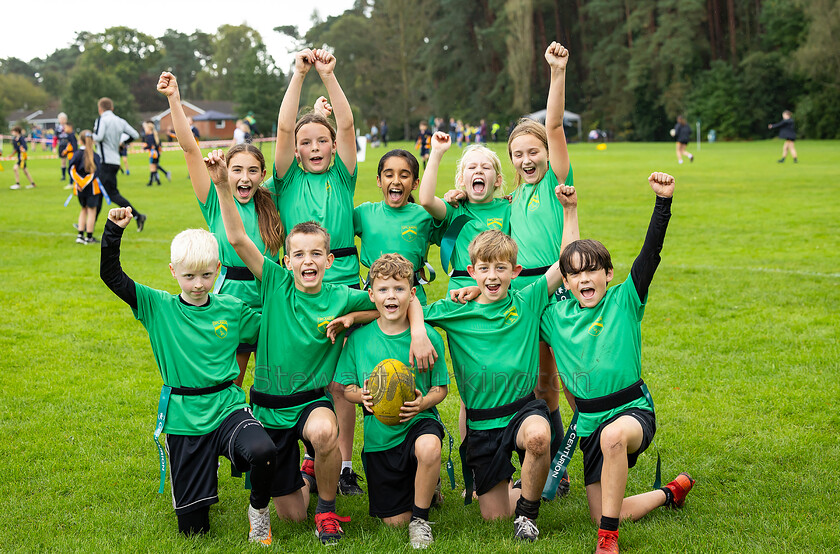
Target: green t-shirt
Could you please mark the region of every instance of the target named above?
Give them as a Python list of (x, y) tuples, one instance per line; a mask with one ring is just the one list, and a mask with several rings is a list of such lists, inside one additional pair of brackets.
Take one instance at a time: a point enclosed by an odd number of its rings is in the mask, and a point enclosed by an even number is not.
[[(610, 287), (599, 304), (593, 308), (581, 308), (577, 300), (573, 298), (552, 305), (543, 315), (541, 323), (541, 336), (553, 349), (559, 373), (568, 390), (577, 398), (588, 399), (597, 398), (611, 394), (631, 385), (641, 378), (641, 332), (640, 323), (644, 313), (645, 304), (640, 299), (630, 276), (623, 283)], [(640, 398), (613, 410), (597, 413), (579, 413), (577, 431), (580, 437), (590, 436), (601, 423), (630, 408), (652, 409), (645, 398)]]
[[(309, 221), (315, 221), (322, 225), (330, 234), (330, 246), (332, 250), (355, 246), (353, 223), (354, 194), (356, 183), (358, 168), (351, 175), (337, 154), (334, 162), (325, 173), (316, 174), (304, 171), (298, 163), (292, 163), (284, 176), (278, 176), (275, 167), (272, 176), (265, 184), (275, 195), (274, 199), (283, 225), (287, 233), (298, 223)], [(352, 285), (359, 285), (359, 261), (357, 256), (338, 257), (326, 273), (323, 281), (329, 283)]]
[[(519, 247), (517, 261), (524, 268), (534, 269), (549, 266), (558, 261), (561, 250), (564, 216), (563, 206), (556, 197), (555, 189), (558, 184), (557, 178), (549, 163), (548, 171), (541, 181), (532, 185), (523, 183), (512, 193), (510, 224), (512, 237)], [(535, 281), (539, 276), (520, 276), (513, 280), (511, 286), (520, 289)], [(565, 182), (565, 186), (574, 186), (573, 174), (571, 166)]]
[[(510, 235), (510, 218), (511, 212), (510, 203), (507, 199), (495, 198), (490, 202), (483, 204), (472, 203), (468, 202), (462, 203), (456, 209), (446, 202), (446, 214), (440, 225), (443, 234), (459, 215), (468, 215), (472, 219), (461, 230), (457, 237), (454, 250), (451, 257), (451, 267), (457, 270), (466, 271), (470, 262), (468, 247), (471, 241), (480, 233), (489, 230), (498, 230)], [(448, 290), (456, 289), (476, 285), (475, 280), (468, 276), (450, 278)]]
[[(467, 408), (491, 408), (514, 402), (532, 393), (537, 383), (539, 368), (539, 334), (540, 316), (549, 303), (547, 280), (543, 277), (530, 286), (518, 291), (510, 291), (506, 298), (490, 304), (471, 302), (463, 305), (444, 298), (424, 308), (425, 321), (446, 331), (451, 354), (453, 370), (461, 397)], [(505, 427), (514, 415), (468, 423), (470, 428), (482, 430)]]
[[(385, 335), (375, 321), (353, 332), (349, 338), (339, 360), (334, 381), (344, 385), (354, 385), (362, 387), (375, 367), (383, 360), (398, 359), (408, 366), (411, 337), (410, 329), (397, 335)], [(364, 420), (364, 452), (384, 451), (401, 444), (409, 430), (415, 423), (424, 418), (436, 418), (431, 409), (420, 413), (408, 422), (391, 426), (383, 424), (374, 415), (365, 415)], [(443, 340), (439, 333), (426, 324), (428, 336), (438, 354), (438, 358), (433, 368), (425, 372), (414, 370), (416, 388), (426, 395), (431, 387), (449, 385), (449, 378), (445, 358)]]
[[(204, 203), (199, 202), (200, 209), (210, 231), (218, 239), (220, 260), (222, 265), (244, 267), (245, 263), (241, 259), (227, 239), (218, 198), (215, 187), (211, 184), (207, 198)], [(265, 245), (260, 234), (254, 199), (243, 205), (236, 200), (236, 205), (247, 235), (261, 252), (276, 262), (279, 258), (279, 252), (272, 256)], [(258, 311), (262, 309), (259, 293), (259, 286), (256, 280), (244, 281), (240, 280), (224, 279), (218, 292), (232, 295), (243, 300), (247, 305)], [(220, 273), (219, 279), (223, 279)]]
[[(296, 289), (292, 272), (275, 263), (268, 258), (264, 258), (261, 292), (263, 314), (256, 354), (254, 386), (258, 392), (275, 395), (289, 395), (328, 386), (333, 378), (344, 340), (344, 333), (340, 333), (333, 344), (326, 335), (326, 327), (330, 321), (349, 312), (376, 309), (367, 292), (341, 285), (323, 284), (320, 293), (308, 294)], [(294, 426), (306, 404), (279, 410), (254, 405), (254, 414), (266, 427), (284, 429)]]
[[(369, 268), (383, 253), (398, 253), (407, 258), (413, 265), (415, 272), (423, 267), (430, 243), (440, 244), (440, 226), (419, 204), (409, 203), (401, 208), (392, 208), (382, 201), (375, 203), (366, 202), (354, 208), (353, 219), (355, 234), (361, 237), (361, 264)], [(427, 298), (422, 286), (418, 284), (416, 288), (417, 297), (422, 306), (426, 304)]]
[[(138, 307), (132, 310), (135, 317), (147, 330), (155, 359), (165, 385), (176, 387), (207, 387), (238, 378), (239, 370), (236, 360), (236, 349), (241, 342), (254, 342), (260, 330), (260, 315), (239, 299), (229, 295), (209, 294), (209, 304), (201, 307), (188, 305), (180, 300), (179, 296), (135, 283)], [(203, 435), (215, 430), (232, 411), (247, 407), (244, 390), (234, 385), (216, 393), (197, 396), (172, 395), (169, 401), (165, 426), (162, 432), (183, 435)]]

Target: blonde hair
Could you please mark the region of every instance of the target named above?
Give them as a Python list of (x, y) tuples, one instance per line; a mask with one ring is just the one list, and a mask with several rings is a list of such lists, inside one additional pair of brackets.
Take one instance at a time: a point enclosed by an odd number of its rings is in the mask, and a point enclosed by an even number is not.
[(490, 262), (498, 261), (509, 262), (515, 267), (518, 253), (518, 247), (515, 241), (509, 236), (497, 230), (487, 230), (476, 236), (470, 243), (468, 249), (471, 264), (474, 265), (479, 261)]
[(368, 277), (369, 284), (372, 288), (375, 279), (385, 279), (389, 278), (400, 279), (407, 279), (410, 285), (413, 283), (413, 279), (414, 269), (412, 263), (400, 254), (392, 253), (386, 253), (381, 256), (371, 265)]
[[(513, 141), (520, 136), (531, 135), (541, 141), (548, 152), (548, 144), (547, 131), (544, 125), (535, 120), (528, 118), (521, 118), (512, 131), (508, 139), (508, 150), (509, 158), (513, 161), (512, 149), (511, 146)], [(514, 177), (514, 192), (522, 184), (522, 177), (517, 171)]]
[(79, 140), (84, 147), (85, 151), (83, 155), (83, 162), (86, 173), (89, 174), (95, 173), (96, 169), (94, 154), (94, 143), (92, 138), (92, 134), (90, 130), (83, 130), (79, 136)]
[[(496, 153), (488, 147), (478, 144), (473, 144), (466, 147), (458, 161), (456, 169), (455, 185), (457, 190), (465, 190), (465, 186), (463, 182), (463, 174), (466, 168), (465, 159), (470, 153), (477, 152), (486, 156), (489, 158), (498, 177), (501, 177), (501, 185), (495, 188), (494, 193), (494, 197), (500, 197), (504, 195), (504, 177), (502, 173), (501, 163), (500, 159)], [(487, 186), (494, 186), (495, 183), (487, 183)]]
[(170, 250), (171, 254), (170, 260), (173, 267), (179, 266), (183, 268), (198, 269), (217, 264), (219, 260), (219, 252), (218, 243), (214, 235), (205, 229), (187, 229), (176, 235), (172, 241)]

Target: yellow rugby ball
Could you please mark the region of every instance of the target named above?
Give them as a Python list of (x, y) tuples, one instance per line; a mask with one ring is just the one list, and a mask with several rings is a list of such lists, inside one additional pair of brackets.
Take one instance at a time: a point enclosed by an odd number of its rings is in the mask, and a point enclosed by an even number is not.
[(413, 371), (401, 361), (394, 359), (386, 359), (377, 364), (370, 376), (368, 384), (368, 388), (373, 398), (372, 412), (379, 421), (387, 425), (397, 425), (400, 421), (400, 409), (404, 402), (414, 400), (415, 383)]

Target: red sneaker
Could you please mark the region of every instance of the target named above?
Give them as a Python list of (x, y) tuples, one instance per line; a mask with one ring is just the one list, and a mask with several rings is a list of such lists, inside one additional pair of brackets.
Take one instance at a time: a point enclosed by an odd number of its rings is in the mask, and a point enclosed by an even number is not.
[(671, 506), (680, 508), (684, 505), (687, 495), (693, 487), (695, 480), (688, 473), (682, 472), (672, 481), (665, 486), (672, 492), (673, 497)]
[(598, 542), (595, 554), (619, 554), (618, 539), (618, 531), (608, 531), (603, 529), (599, 529), (598, 534)]
[(351, 518), (338, 516), (332, 512), (326, 512), (315, 515), (316, 533), (322, 544), (327, 545), (336, 544), (343, 536), (343, 530), (340, 525), (340, 522), (349, 522)]

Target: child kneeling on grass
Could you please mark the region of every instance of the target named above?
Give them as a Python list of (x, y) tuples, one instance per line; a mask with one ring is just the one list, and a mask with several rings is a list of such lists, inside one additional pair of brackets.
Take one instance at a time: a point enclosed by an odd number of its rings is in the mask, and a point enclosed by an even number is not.
[(409, 539), (412, 548), (425, 548), (434, 541), (428, 519), (429, 512), (440, 474), (442, 440), (445, 429), (432, 409), (446, 397), (449, 380), (442, 337), (427, 325), (427, 333), (438, 354), (437, 361), (429, 371), (420, 372), (415, 369), (415, 399), (404, 403), (400, 410), (400, 423), (386, 426), (369, 411), (373, 406), (368, 381), (373, 369), (383, 362), (395, 360), (409, 366), (410, 326), (407, 315), (409, 304), (415, 298), (414, 265), (400, 254), (384, 254), (370, 266), (368, 294), (380, 314), (376, 321), (357, 330), (349, 337), (338, 363), (335, 380), (345, 386), (344, 393), (347, 401), (365, 406), (363, 460), (369, 486), (369, 515), (381, 518), (388, 526), (408, 523)]
[[(509, 292), (510, 283), (523, 268), (517, 264), (518, 249), (514, 240), (500, 231), (488, 230), (473, 239), (468, 248), (470, 263), (467, 269), (480, 291), (477, 299), (464, 305), (445, 300), (438, 301), (423, 309), (427, 323), (446, 330), (456, 382), (466, 408), (466, 437), (460, 448), (465, 481), (474, 481), (481, 513), (485, 520), (514, 516), (514, 538), (534, 542), (539, 534), (536, 521), (551, 459), (551, 434), (549, 410), (545, 400), (535, 398), (534, 392), (539, 372), (539, 336), (540, 318), (563, 279), (558, 264), (554, 264), (533, 283), (520, 290)], [(576, 192), (573, 187), (558, 185), (554, 191), (564, 208), (563, 246), (578, 237)], [(510, 481), (515, 469), (510, 460), (515, 451), (521, 463), (521, 488), (511, 487)], [(472, 484), (467, 482), (467, 498), (471, 499)]]
[(565, 286), (574, 297), (551, 306), (543, 315), (541, 323), (542, 336), (553, 349), (562, 380), (575, 399), (578, 434), (583, 455), (585, 485), (591, 518), (600, 524), (597, 554), (618, 553), (618, 527), (620, 519), (639, 519), (659, 506), (682, 507), (695, 481), (686, 473), (681, 473), (663, 488), (624, 498), (628, 469), (634, 466), (638, 457), (652, 442), (656, 428), (652, 399), (641, 378), (641, 323), (651, 281), (659, 263), (675, 185), (674, 177), (664, 173), (651, 173), (649, 183), (657, 197), (654, 210), (641, 252), (634, 262), (628, 280), (607, 290), (607, 284), (613, 279), (613, 268), (609, 253), (599, 241), (578, 239), (562, 251), (559, 262)]
[[(252, 486), (248, 513), (250, 521), (261, 508), (266, 510), (270, 500), (269, 485), (273, 476), (274, 444), (245, 401), (245, 392), (232, 381), (237, 377), (236, 350), (240, 342), (254, 342), (259, 332), (260, 316), (235, 296), (210, 294), (220, 266), (217, 241), (210, 232), (196, 229), (184, 230), (172, 241), (170, 270), (181, 288), (180, 294), (175, 295), (136, 283), (123, 272), (119, 258), (122, 233), (133, 217), (131, 207), (110, 209), (102, 238), (100, 276), (107, 286), (132, 308), (133, 314), (147, 329), (154, 355), (164, 382), (155, 437), (164, 431), (170, 460), (173, 502), (180, 532), (186, 535), (207, 533), (209, 529), (209, 506), (218, 502), (217, 485), (218, 456), (226, 456), (238, 471), (250, 471)], [(253, 524), (248, 539), (268, 532), (270, 542), (270, 530), (254, 529)], [(165, 470), (165, 457), (160, 464)]]

